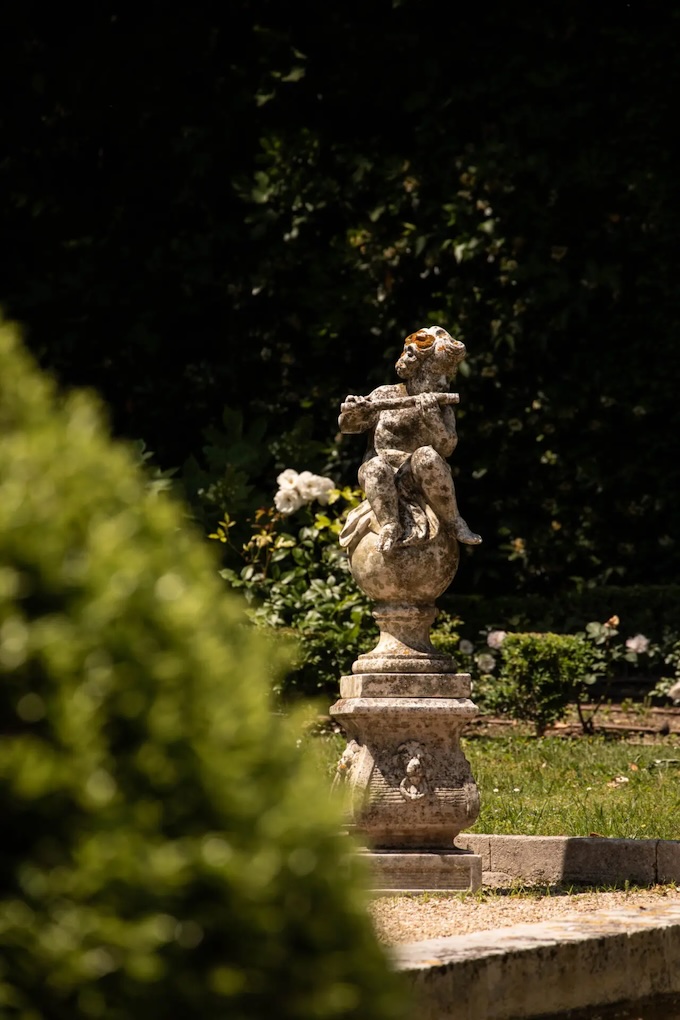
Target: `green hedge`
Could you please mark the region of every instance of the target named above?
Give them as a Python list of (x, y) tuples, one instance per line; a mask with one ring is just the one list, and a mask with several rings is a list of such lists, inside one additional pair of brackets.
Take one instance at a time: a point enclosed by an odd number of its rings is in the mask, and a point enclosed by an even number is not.
[(13, 84), (12, 101), (0, 106), (0, 234), (13, 244), (0, 277), (0, 300), (28, 325), (32, 350), (68, 382), (94, 385), (107, 396), (120, 434), (143, 438), (163, 469), (185, 464), (178, 475), (209, 527), (223, 511), (240, 517), (268, 499), (277, 472), (288, 467), (331, 473), (338, 483), (352, 483), (365, 445), (361, 437), (336, 438), (338, 407), (344, 396), (390, 381), (404, 336), (419, 326), (438, 321), (469, 348), (459, 379), (459, 447), (452, 462), (464, 516), (486, 541), (460, 572), (456, 590), (558, 592), (572, 580), (660, 584), (680, 576), (676, 497), (680, 484), (680, 416), (676, 372), (680, 311), (677, 264), (680, 206), (676, 161), (669, 156), (669, 97), (680, 90), (677, 4), (468, 4), (456, 10), (455, 31), (443, 46), (440, 0), (315, 4), (279, 4), (264, 0), (233, 0), (228, 5), (164, 4), (162, 16), (115, 17), (107, 5), (89, 5), (87, 18), (33, 17), (27, 4), (2, 4), (3, 73)]
[(62, 400), (23, 352), (13, 329), (0, 324), (0, 817), (0, 1015), (25, 1020), (171, 1018), (382, 1018), (403, 1016), (403, 990), (391, 973), (368, 920), (361, 877), (341, 831), (339, 807), (328, 797), (326, 783), (270, 708), (267, 689), (282, 667), (280, 654), (243, 623), (241, 604), (224, 593), (211, 552), (185, 525), (183, 508), (149, 491), (130, 451), (109, 441), (96, 401), (81, 392)]
[(486, 685), (486, 702), (491, 711), (507, 713), (513, 718), (533, 722), (537, 735), (543, 735), (548, 726), (563, 718), (569, 705), (581, 700), (589, 677), (597, 667), (598, 654), (583, 638), (576, 635), (547, 633), (515, 633), (506, 635), (501, 646), (501, 665), (498, 678)]
[(642, 633), (655, 642), (661, 642), (666, 632), (678, 631), (680, 624), (680, 584), (659, 585), (603, 586), (563, 592), (552, 596), (525, 595), (490, 597), (455, 594), (455, 581), (453, 590), (438, 601), (441, 608), (463, 620), (460, 629), (461, 636), (473, 640), (483, 631), (492, 628), (511, 630), (529, 629), (537, 631), (564, 633), (582, 630), (589, 621), (603, 622), (615, 615), (620, 618), (620, 632), (626, 636)]

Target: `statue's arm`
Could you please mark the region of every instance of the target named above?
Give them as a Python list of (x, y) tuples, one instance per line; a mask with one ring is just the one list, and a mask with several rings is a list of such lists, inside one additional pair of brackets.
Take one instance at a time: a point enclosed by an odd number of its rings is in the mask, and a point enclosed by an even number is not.
[(344, 434), (356, 434), (375, 428), (380, 411), (374, 407), (372, 401), (376, 398), (383, 396), (391, 396), (396, 388), (391, 386), (382, 386), (372, 391), (368, 396), (362, 396), (348, 395), (341, 406), (341, 411), (338, 421), (340, 431)]
[(450, 406), (444, 407), (440, 406), (434, 394), (423, 394), (419, 397), (421, 414), (427, 425), (431, 438), (431, 445), (445, 460), (452, 455), (458, 443), (454, 412)]

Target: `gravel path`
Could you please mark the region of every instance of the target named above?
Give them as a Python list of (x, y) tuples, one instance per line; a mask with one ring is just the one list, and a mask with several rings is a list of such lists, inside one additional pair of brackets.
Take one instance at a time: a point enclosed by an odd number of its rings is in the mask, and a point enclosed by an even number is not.
[(499, 928), (521, 923), (545, 921), (577, 912), (587, 912), (624, 906), (646, 909), (659, 903), (660, 899), (680, 902), (680, 888), (673, 886), (657, 886), (645, 890), (601, 892), (557, 893), (551, 895), (482, 893), (478, 894), (437, 894), (390, 896), (379, 897), (372, 901), (370, 909), (380, 939), (387, 944), (396, 944)]

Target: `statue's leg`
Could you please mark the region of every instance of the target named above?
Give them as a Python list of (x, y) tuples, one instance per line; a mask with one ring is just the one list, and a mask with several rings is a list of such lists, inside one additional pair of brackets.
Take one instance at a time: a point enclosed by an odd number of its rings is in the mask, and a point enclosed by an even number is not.
[(359, 482), (364, 490), (377, 520), (380, 530), (377, 548), (383, 552), (387, 552), (396, 545), (401, 537), (402, 529), (399, 520), (399, 504), (393, 468), (381, 457), (377, 456), (362, 464), (358, 473)]
[(413, 475), (425, 498), (437, 515), (443, 526), (449, 528), (461, 543), (473, 545), (481, 543), (482, 537), (472, 531), (459, 513), (453, 480), (448, 463), (430, 446), (418, 448), (411, 457), (411, 468)]

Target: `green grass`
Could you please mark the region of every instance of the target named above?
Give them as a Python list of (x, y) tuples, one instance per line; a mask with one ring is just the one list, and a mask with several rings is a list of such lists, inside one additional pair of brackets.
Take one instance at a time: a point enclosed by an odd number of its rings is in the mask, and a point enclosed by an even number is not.
[(669, 896), (676, 900), (679, 887), (674, 883), (659, 884), (651, 886), (632, 883), (626, 880), (623, 884), (601, 884), (590, 885), (576, 884), (538, 885), (526, 884), (518, 879), (506, 888), (499, 889), (483, 886), (477, 890), (416, 892), (381, 895), (381, 899), (389, 898), (410, 899), (416, 900), (421, 905), (430, 902), (457, 900), (472, 903), (497, 903), (513, 899), (539, 900), (587, 895), (592, 894), (623, 893), (625, 898), (642, 893), (655, 896), (661, 900)]
[(464, 749), (480, 790), (482, 806), (478, 821), (470, 831), (501, 834), (586, 836), (592, 833), (607, 837), (680, 839), (680, 767), (663, 761), (680, 761), (680, 744), (677, 738), (649, 745), (594, 736), (571, 739), (548, 737), (543, 738), (489, 737), (464, 740)]
[[(573, 738), (507, 737), (478, 737), (463, 739), (463, 747), (480, 790), (481, 810), (477, 823), (468, 831), (500, 834), (589, 836), (592, 832), (605, 837), (680, 839), (680, 741), (677, 736), (651, 745), (598, 736)], [(332, 775), (345, 742), (339, 735), (314, 737), (320, 764)]]

